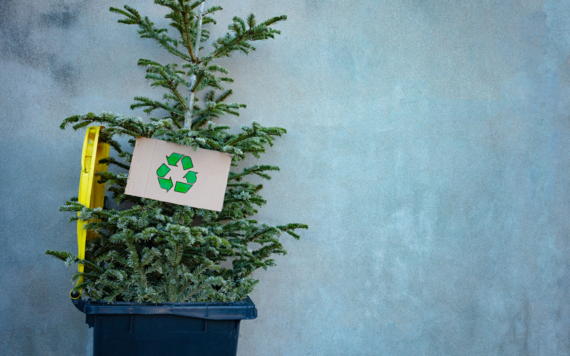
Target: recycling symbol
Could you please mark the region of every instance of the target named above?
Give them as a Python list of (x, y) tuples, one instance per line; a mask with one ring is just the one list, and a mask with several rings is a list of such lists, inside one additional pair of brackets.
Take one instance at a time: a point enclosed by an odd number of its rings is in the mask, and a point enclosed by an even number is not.
[(184, 176), (186, 183), (177, 181), (173, 184), (171, 176), (169, 179), (163, 178), (172, 170), (168, 166), (178, 167), (178, 162), (182, 162), (182, 167), (185, 171), (193, 168), (192, 159), (188, 156), (184, 156), (183, 154), (173, 153), (165, 158), (167, 158), (168, 165), (163, 163), (157, 170), (157, 174), (160, 187), (168, 192), (174, 187), (174, 191), (180, 193), (187, 193), (197, 179), (196, 172), (188, 171)]

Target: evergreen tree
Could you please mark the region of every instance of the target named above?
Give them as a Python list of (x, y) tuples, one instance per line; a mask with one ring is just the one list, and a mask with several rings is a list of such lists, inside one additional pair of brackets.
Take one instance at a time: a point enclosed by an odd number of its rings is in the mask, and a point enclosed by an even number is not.
[[(171, 11), (165, 16), (178, 36), (172, 38), (166, 28), (159, 28), (149, 19), (130, 6), (109, 9), (121, 15), (120, 23), (137, 26), (140, 37), (154, 40), (165, 50), (177, 58), (178, 63), (161, 64), (151, 59), (140, 59), (138, 64), (146, 68), (146, 77), (153, 87), (160, 87), (166, 90), (161, 101), (140, 96), (130, 109), (143, 108), (148, 115), (155, 111), (165, 113), (162, 117), (152, 117), (146, 122), (138, 117), (123, 116), (110, 113), (76, 115), (65, 119), (61, 125), (62, 130), (70, 125), (77, 130), (95, 123), (105, 125), (99, 137), (114, 149), (120, 159), (109, 157), (100, 161), (128, 170), (136, 137), (155, 138), (183, 145), (229, 153), (233, 155), (222, 212), (217, 212), (124, 195), (128, 174), (111, 172), (96, 172), (99, 182), (104, 182), (113, 199), (124, 209), (88, 208), (73, 200), (68, 201), (60, 210), (80, 213), (70, 221), (81, 219), (86, 222), (86, 229), (99, 235), (87, 243), (85, 261), (68, 252), (50, 250), (45, 252), (64, 261), (69, 265), (84, 264), (86, 270), (73, 276), (75, 282), (81, 275), (84, 281), (76, 285), (74, 291), (84, 289), (83, 295), (92, 300), (148, 302), (232, 301), (243, 299), (259, 281), (251, 276), (256, 269), (274, 266), (273, 254), (287, 254), (278, 237), (284, 232), (298, 239), (295, 229), (308, 227), (297, 223), (274, 226), (259, 223), (251, 218), (266, 201), (259, 195), (263, 185), (246, 182), (248, 177), (256, 175), (270, 180), (269, 172), (280, 170), (274, 165), (255, 165), (238, 170), (238, 163), (249, 155), (259, 158), (268, 145), (272, 146), (275, 138), (287, 132), (281, 127), (264, 127), (255, 122), (236, 133), (230, 133), (230, 127), (215, 125), (216, 121), (225, 114), (236, 115), (246, 105), (227, 102), (233, 91), (223, 89), (223, 82), (233, 82), (226, 69), (216, 64), (216, 60), (240, 52), (247, 54), (255, 49), (251, 42), (273, 38), (280, 32), (270, 26), (285, 20), (287, 16), (280, 16), (258, 23), (252, 13), (244, 20), (235, 16), (227, 34), (213, 42), (213, 51), (200, 57), (201, 43), (209, 40), (208, 24), (216, 24), (212, 16), (223, 8), (216, 6), (204, 10), (204, 0), (155, 0), (156, 4), (166, 7)], [(129, 149), (123, 149), (116, 137), (128, 136)]]

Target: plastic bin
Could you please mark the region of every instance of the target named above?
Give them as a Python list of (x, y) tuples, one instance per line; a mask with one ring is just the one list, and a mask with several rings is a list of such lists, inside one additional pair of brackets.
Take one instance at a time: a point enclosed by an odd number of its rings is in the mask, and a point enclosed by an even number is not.
[(113, 304), (97, 302), (85, 302), (80, 299), (72, 300), (75, 306), (86, 315), (86, 323), (94, 329), (94, 356), (166, 356), (170, 355), (223, 356), (236, 355), (238, 343), (240, 321), (257, 318), (257, 311), (254, 304), (248, 296), (244, 300), (230, 303), (164, 303), (156, 304), (117, 302)]

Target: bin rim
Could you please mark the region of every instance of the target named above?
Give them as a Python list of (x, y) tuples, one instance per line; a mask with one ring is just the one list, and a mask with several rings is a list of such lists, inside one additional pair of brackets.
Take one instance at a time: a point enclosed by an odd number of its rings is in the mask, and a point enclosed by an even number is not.
[(194, 302), (172, 303), (152, 303), (120, 302), (110, 303), (98, 301), (85, 301), (81, 299), (71, 299), (76, 308), (87, 315), (106, 314), (169, 315), (174, 315), (212, 320), (249, 320), (257, 318), (257, 310), (254, 303), (248, 295), (243, 300), (234, 302)]

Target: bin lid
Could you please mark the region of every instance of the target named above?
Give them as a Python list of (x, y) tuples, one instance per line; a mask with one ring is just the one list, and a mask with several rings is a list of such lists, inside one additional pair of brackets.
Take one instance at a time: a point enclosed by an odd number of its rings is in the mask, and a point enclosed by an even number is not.
[(113, 314), (166, 315), (174, 315), (199, 318), (211, 320), (249, 320), (257, 318), (257, 310), (252, 300), (248, 296), (242, 300), (234, 302), (213, 302), (203, 303), (195, 302), (173, 303), (148, 303), (120, 302), (110, 303), (94, 301), (85, 301), (81, 299), (72, 299), (72, 301), (79, 310), (88, 315), (101, 314)]
[[(105, 192), (105, 184), (99, 184), (95, 172), (107, 172), (107, 165), (99, 163), (100, 160), (109, 157), (110, 144), (104, 143), (100, 140), (100, 133), (104, 126), (92, 126), (87, 128), (82, 152), (81, 165), (80, 182), (78, 198), (78, 202), (87, 207), (92, 208), (103, 207)], [(78, 258), (83, 260), (85, 257), (85, 249), (86, 241), (90, 240), (95, 237), (94, 233), (84, 229), (85, 222), (78, 220), (77, 225)], [(80, 298), (82, 290), (75, 294), (75, 289), (70, 292), (71, 299), (76, 299)], [(78, 267), (79, 272), (84, 272), (84, 264), (79, 264)], [(83, 282), (83, 278), (79, 277), (76, 286)]]

